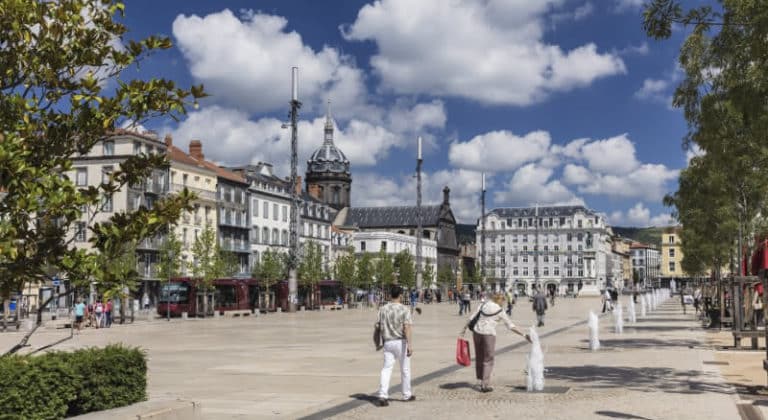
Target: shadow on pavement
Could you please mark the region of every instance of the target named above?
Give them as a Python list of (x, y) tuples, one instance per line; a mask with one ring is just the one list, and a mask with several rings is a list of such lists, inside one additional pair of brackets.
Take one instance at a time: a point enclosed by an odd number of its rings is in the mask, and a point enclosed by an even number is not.
[(439, 388), (448, 390), (463, 389), (474, 389), (473, 385), (467, 382), (458, 382), (456, 383), (448, 383), (439, 385)]
[(720, 384), (718, 378), (704, 372), (691, 370), (686, 371), (669, 368), (647, 367), (627, 367), (587, 365), (588, 366), (548, 367), (547, 379), (568, 381), (584, 387), (597, 388), (623, 388), (643, 392), (654, 392), (659, 391), (671, 393), (690, 394), (712, 393), (733, 394), (733, 390), (726, 384)]
[(612, 411), (596, 411), (595, 414), (606, 417), (621, 419), (626, 419), (647, 420), (653, 420), (648, 418), (620, 412)]
[(359, 394), (353, 394), (349, 397), (360, 401), (364, 401), (369, 403), (375, 406), (377, 406), (378, 398), (377, 396), (367, 394), (363, 394), (357, 393)]
[(666, 326), (652, 325), (654, 326), (648, 325), (649, 326), (643, 325), (625, 325), (624, 328), (626, 330), (649, 331), (653, 332), (654, 331), (687, 331), (693, 329), (689, 326)]
[[(655, 339), (633, 338), (628, 338), (626, 339), (601, 339), (600, 343), (602, 347), (613, 348), (638, 349), (644, 349), (658, 347), (673, 347), (688, 348), (695, 347), (700, 345), (699, 341), (695, 340), (673, 339)], [(589, 343), (589, 340), (581, 340), (582, 343)]]

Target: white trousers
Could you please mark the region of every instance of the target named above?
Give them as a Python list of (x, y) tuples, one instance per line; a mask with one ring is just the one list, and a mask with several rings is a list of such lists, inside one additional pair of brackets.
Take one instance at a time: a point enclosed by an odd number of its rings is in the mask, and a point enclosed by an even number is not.
[(384, 364), (381, 373), (378, 397), (384, 399), (388, 399), (388, 391), (392, 372), (396, 359), (400, 365), (402, 388), (402, 395), (403, 399), (408, 399), (412, 396), (411, 385), (410, 359), (407, 355), (406, 340), (402, 339), (400, 340), (394, 340), (386, 341), (383, 348)]

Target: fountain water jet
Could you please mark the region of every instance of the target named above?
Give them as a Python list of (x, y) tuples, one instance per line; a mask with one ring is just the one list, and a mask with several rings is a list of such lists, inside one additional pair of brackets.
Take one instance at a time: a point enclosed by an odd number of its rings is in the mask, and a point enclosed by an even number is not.
[(647, 301), (646, 296), (647, 295), (644, 294), (640, 295), (641, 309), (641, 317), (644, 318), (647, 316)]
[(590, 340), (589, 345), (590, 350), (595, 351), (599, 350), (600, 346), (600, 342), (598, 337), (599, 323), (599, 319), (593, 311), (590, 311), (588, 320), (588, 324), (590, 336)]
[(623, 321), (624, 323), (623, 315), (623, 311), (622, 304), (618, 301), (614, 310), (614, 318), (615, 334), (623, 334)]
[(636, 317), (636, 309), (634, 300), (631, 296), (628, 300), (628, 322), (632, 323), (633, 324), (637, 322)]
[(531, 350), (527, 357), (527, 391), (543, 391), (544, 387), (544, 358), (540, 343), (539, 337), (534, 327), (530, 327), (529, 331), (529, 335), (531, 339)]

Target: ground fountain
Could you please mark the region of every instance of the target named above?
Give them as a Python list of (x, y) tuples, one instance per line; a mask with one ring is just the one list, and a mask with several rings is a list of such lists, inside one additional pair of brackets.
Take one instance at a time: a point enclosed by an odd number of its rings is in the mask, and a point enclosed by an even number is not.
[(535, 328), (531, 327), (529, 330), (529, 334), (531, 341), (531, 350), (527, 357), (527, 391), (531, 392), (536, 391), (543, 391), (544, 387), (544, 357), (539, 338)]
[(630, 296), (628, 300), (628, 322), (634, 324), (637, 322), (636, 317), (636, 310), (635, 303), (633, 297)]
[(615, 334), (623, 334), (623, 325), (624, 321), (623, 316), (623, 311), (622, 304), (618, 301), (614, 310), (614, 318)]
[(644, 318), (647, 316), (647, 299), (645, 294), (641, 294), (640, 296), (641, 310), (641, 317)]
[(588, 321), (589, 333), (590, 337), (589, 346), (590, 350), (595, 351), (600, 350), (600, 342), (598, 337), (599, 327), (599, 320), (596, 314), (592, 311), (590, 311)]

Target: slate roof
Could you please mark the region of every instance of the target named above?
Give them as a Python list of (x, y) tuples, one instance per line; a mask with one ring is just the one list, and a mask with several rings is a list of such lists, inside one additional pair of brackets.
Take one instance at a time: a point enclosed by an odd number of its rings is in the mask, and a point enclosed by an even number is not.
[[(589, 215), (597, 215), (594, 211), (583, 206), (540, 206), (538, 209), (538, 217), (550, 217), (571, 216), (579, 212)], [(536, 207), (525, 207), (523, 208), (497, 208), (489, 211), (489, 214), (494, 214), (502, 218), (531, 217), (536, 216)]]
[[(417, 208), (414, 206), (402, 206), (398, 207), (375, 207), (349, 208), (344, 224), (344, 226), (356, 226), (360, 228), (392, 228), (410, 226), (416, 226), (418, 221), (417, 214)], [(421, 218), (423, 226), (437, 226), (440, 217), (441, 205), (422, 206)]]

